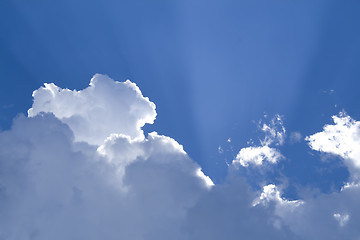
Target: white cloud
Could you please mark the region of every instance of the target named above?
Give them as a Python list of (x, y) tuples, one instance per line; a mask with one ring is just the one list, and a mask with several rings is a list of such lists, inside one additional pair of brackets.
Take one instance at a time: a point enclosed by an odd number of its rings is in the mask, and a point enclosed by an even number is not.
[(260, 124), (262, 124), (261, 130), (265, 133), (265, 137), (261, 142), (262, 145), (269, 145), (274, 143), (276, 145), (283, 145), (285, 141), (286, 135), (286, 130), (283, 124), (283, 122), (282, 117), (278, 114), (276, 114), (270, 121), (269, 123), (264, 123), (260, 122)]
[(356, 174), (360, 168), (360, 122), (355, 120), (348, 116), (344, 113), (340, 113), (339, 116), (333, 116), (334, 125), (325, 125), (322, 132), (319, 132), (305, 138), (309, 142), (309, 146), (314, 150), (318, 151), (337, 155), (345, 159), (345, 163), (353, 174)]
[(148, 98), (142, 96), (140, 89), (133, 83), (129, 81), (123, 82), (116, 82), (104, 75), (96, 74), (91, 80), (88, 88), (80, 91), (66, 89), (62, 89), (52, 83), (46, 85), (33, 92), (34, 104), (28, 111), (29, 118), (35, 116), (41, 112), (51, 112), (58, 118), (69, 126), (74, 133), (76, 141), (84, 141), (93, 144), (99, 145), (112, 133), (123, 134), (133, 138), (144, 138), (141, 128), (145, 123), (153, 123), (156, 117), (155, 104), (150, 102)]
[(274, 202), (278, 205), (284, 207), (284, 204), (287, 210), (293, 210), (304, 203), (303, 201), (297, 200), (290, 201), (285, 199), (281, 197), (281, 194), (277, 187), (273, 184), (270, 184), (263, 187), (263, 191), (259, 197), (254, 200), (253, 205), (253, 206), (257, 206), (259, 204), (266, 204), (273, 201)]
[(186, 239), (181, 227), (189, 209), (195, 205), (198, 199), (214, 185), (209, 177), (202, 172), (200, 166), (190, 159), (181, 145), (171, 138), (152, 132), (145, 138), (141, 129), (142, 124), (153, 122), (156, 116), (155, 105), (141, 95), (140, 90), (132, 82), (119, 83), (101, 75), (96, 75), (87, 89), (80, 91), (63, 90), (51, 84), (34, 92), (34, 105), (29, 111), (29, 118), (20, 117), (15, 120), (11, 130), (0, 132), (0, 239), (55, 239)]
[(197, 168), (199, 169), (196, 171), (197, 176), (201, 178), (205, 182), (207, 187), (210, 188), (215, 185), (209, 176), (207, 176), (203, 173), (201, 168)]
[(284, 157), (278, 150), (269, 146), (273, 144), (278, 145), (283, 145), (286, 136), (285, 134), (286, 132), (281, 116), (277, 114), (268, 124), (260, 122), (259, 124), (262, 125), (261, 129), (265, 134), (264, 140), (260, 140), (261, 146), (252, 146), (241, 149), (232, 163), (235, 165), (239, 164), (244, 167), (248, 167), (250, 163), (251, 164), (258, 166), (262, 165), (264, 161), (271, 162), (269, 163), (275, 164)]
[(239, 152), (236, 157), (233, 161), (233, 164), (239, 164), (243, 166), (244, 167), (248, 167), (250, 163), (251, 164), (258, 165), (258, 166), (263, 164), (263, 161), (267, 161), (271, 163), (277, 163), (281, 158), (282, 160), (283, 156), (277, 149), (271, 148), (267, 146), (262, 146), (260, 147), (250, 147), (242, 148)]
[[(132, 82), (117, 83), (104, 76), (96, 75), (88, 88), (81, 91), (61, 89), (52, 84), (45, 86), (34, 93), (34, 105), (29, 111), (29, 117), (20, 116), (15, 119), (11, 129), (0, 133), (0, 239), (13, 240), (107, 239), (156, 240), (169, 239), (190, 240), (205, 239), (209, 240), (226, 239), (354, 239), (359, 236), (360, 211), (358, 204), (360, 189), (356, 183), (347, 184), (341, 191), (328, 194), (309, 195), (303, 194), (300, 200), (286, 200), (276, 186), (271, 184), (264, 186), (262, 193), (255, 193), (243, 178), (230, 175), (225, 183), (215, 185), (210, 178), (203, 173), (200, 166), (188, 157), (182, 146), (173, 139), (153, 132), (144, 137), (141, 127), (145, 122), (152, 123), (156, 116), (155, 105), (141, 95), (140, 91)], [(263, 129), (271, 141), (265, 139), (262, 146), (239, 150), (243, 164), (260, 164), (264, 161), (276, 162), (283, 156), (275, 149), (270, 147), (270, 143), (281, 145), (283, 137), (263, 125)]]
[(0, 179), (1, 186), (0, 197), (0, 239), (103, 239), (161, 239), (168, 239), (175, 235), (173, 239), (184, 239), (179, 227), (184, 220), (186, 213), (209, 188), (210, 179), (200, 172), (198, 164), (194, 163), (174, 140), (154, 133), (144, 140), (132, 140), (127, 137), (114, 135), (106, 141), (100, 150), (90, 144), (74, 142), (71, 130), (52, 115), (45, 114), (29, 118), (21, 117), (16, 120), (12, 129), (0, 134), (0, 164), (1, 168)]

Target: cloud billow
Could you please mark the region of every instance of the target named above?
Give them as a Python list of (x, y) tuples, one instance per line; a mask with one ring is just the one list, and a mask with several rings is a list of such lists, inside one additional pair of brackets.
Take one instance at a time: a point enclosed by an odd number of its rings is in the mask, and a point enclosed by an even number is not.
[[(107, 239), (155, 240), (164, 239), (280, 239), (352, 239), (360, 235), (357, 225), (360, 215), (357, 203), (360, 196), (360, 189), (356, 182), (348, 183), (342, 191), (329, 194), (320, 194), (315, 198), (304, 193), (301, 200), (287, 200), (282, 196), (281, 188), (269, 183), (264, 186), (262, 193), (252, 189), (243, 178), (229, 176), (226, 183), (216, 185), (201, 171), (201, 167), (189, 157), (180, 144), (170, 137), (160, 135), (155, 132), (145, 135), (141, 129), (146, 123), (152, 124), (156, 118), (155, 104), (143, 96), (139, 88), (132, 81), (116, 82), (106, 76), (97, 74), (93, 77), (88, 88), (79, 91), (62, 89), (51, 83), (33, 92), (34, 102), (26, 117), (21, 115), (15, 118), (11, 129), (0, 133), (0, 239), (8, 240)], [(279, 133), (266, 125), (263, 130), (268, 137), (262, 147), (272, 144), (284, 144), (285, 127)], [(276, 155), (266, 155), (268, 161), (277, 164)], [(316, 138), (308, 137), (309, 142)]]

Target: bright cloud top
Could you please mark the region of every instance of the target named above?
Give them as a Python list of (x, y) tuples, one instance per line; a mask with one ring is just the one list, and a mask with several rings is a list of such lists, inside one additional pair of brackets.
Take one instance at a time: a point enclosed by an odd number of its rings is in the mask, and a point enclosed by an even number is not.
[(65, 89), (64, 90), (52, 83), (40, 88), (33, 93), (34, 102), (32, 107), (28, 111), (29, 117), (33, 117), (42, 112), (48, 113), (52, 113), (63, 122), (67, 124), (74, 133), (76, 141), (84, 141), (93, 144), (99, 145), (112, 133), (123, 134), (133, 138), (144, 138), (141, 128), (147, 123), (153, 124), (156, 116), (155, 104), (149, 101), (149, 99), (143, 96), (139, 88), (133, 83), (129, 81), (123, 82), (117, 82), (104, 75), (96, 74), (91, 80), (88, 88), (80, 91)]

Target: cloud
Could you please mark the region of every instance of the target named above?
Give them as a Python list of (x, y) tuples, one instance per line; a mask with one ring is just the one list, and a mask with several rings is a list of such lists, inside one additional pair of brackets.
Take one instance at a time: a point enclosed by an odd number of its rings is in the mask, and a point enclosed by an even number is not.
[(133, 83), (129, 81), (123, 82), (117, 82), (104, 75), (96, 74), (91, 80), (88, 88), (80, 91), (66, 89), (62, 89), (52, 83), (46, 85), (33, 92), (33, 96), (34, 100), (33, 105), (28, 111), (28, 116), (31, 117), (35, 116), (41, 112), (52, 113), (63, 122), (67, 124), (73, 132), (76, 141), (84, 141), (90, 144), (94, 144), (99, 145), (112, 133), (124, 134), (132, 138), (144, 138), (141, 128), (147, 123), (153, 124), (156, 116), (155, 104), (149, 101), (149, 99), (143, 96), (139, 88)]
[(282, 229), (275, 228), (272, 221), (273, 215), (273, 206), (252, 207), (252, 203), (257, 194), (247, 184), (245, 180), (241, 178), (233, 178), (225, 184), (215, 186), (212, 190), (207, 192), (201, 197), (197, 203), (189, 212), (183, 228), (185, 232), (188, 232), (190, 240), (205, 239), (213, 240), (222, 239), (236, 240), (237, 239), (290, 239), (294, 237), (285, 225)]
[(333, 215), (335, 219), (339, 222), (339, 224), (341, 227), (345, 225), (349, 220), (350, 217), (349, 214), (346, 214), (334, 213), (334, 215)]
[(296, 237), (298, 239), (358, 239), (360, 235), (360, 231), (358, 227), (358, 221), (360, 221), (360, 210), (358, 206), (358, 202), (360, 197), (360, 188), (347, 189), (339, 192), (335, 192), (327, 194), (324, 193), (310, 194), (303, 193), (303, 200), (304, 204), (291, 213), (282, 218), (282, 224), (287, 225)]
[(262, 125), (261, 129), (265, 134), (265, 136), (263, 140), (261, 140), (261, 144), (264, 145), (269, 145), (274, 143), (276, 145), (283, 145), (285, 141), (286, 135), (286, 130), (283, 124), (283, 122), (282, 117), (278, 114), (276, 114), (270, 121), (269, 123), (264, 123), (260, 121), (259, 125)]
[[(153, 240), (174, 239), (184, 240), (211, 239), (356, 239), (360, 234), (358, 224), (360, 217), (358, 202), (360, 195), (360, 185), (355, 182), (347, 183), (340, 192), (311, 194), (299, 192), (300, 200), (286, 199), (277, 186), (267, 182), (261, 191), (254, 190), (242, 176), (229, 175), (224, 183), (214, 185), (210, 177), (203, 173), (200, 166), (189, 157), (180, 144), (171, 138), (154, 132), (144, 135), (140, 127), (147, 123), (152, 123), (156, 116), (155, 105), (142, 95), (137, 86), (129, 81), (120, 84), (103, 75), (95, 75), (88, 88), (79, 91), (62, 89), (51, 83), (34, 92), (34, 103), (27, 117), (21, 115), (14, 119), (11, 129), (0, 133), (0, 240), (6, 240), (109, 239)], [(269, 144), (281, 145), (285, 130), (273, 131), (273, 125), (267, 124), (262, 127), (267, 137), (261, 145), (242, 149), (241, 159), (252, 159), (242, 164), (249, 164), (266, 161), (274, 161), (282, 155)], [(355, 121), (350, 120), (343, 130), (353, 129)], [(350, 148), (349, 153), (357, 150)]]
[(260, 196), (255, 199), (252, 204), (253, 208), (259, 205), (267, 206), (269, 204), (273, 204), (273, 212), (274, 216), (272, 218), (273, 223), (275, 227), (279, 229), (283, 228), (284, 224), (286, 225), (288, 216), (294, 214), (294, 212), (299, 210), (299, 209), (305, 202), (301, 200), (293, 200), (291, 201), (281, 197), (281, 194), (276, 185), (272, 184), (267, 184), (269, 185), (263, 186), (263, 191)]
[(174, 234), (180, 238), (179, 225), (185, 217), (186, 210), (194, 205), (199, 197), (209, 189), (211, 181), (204, 174), (200, 174), (199, 166), (189, 158), (179, 145), (172, 139), (152, 133), (147, 139), (134, 141), (122, 136), (112, 136), (103, 146), (99, 155), (96, 147), (85, 143), (76, 143), (69, 127), (50, 114), (42, 114), (31, 118), (20, 117), (16, 119), (11, 130), (0, 134), (1, 154), (1, 172), (0, 239), (43, 239), (100, 239), (104, 237), (108, 239), (156, 239), (168, 239)]
[(119, 83), (101, 75), (95, 75), (88, 88), (78, 91), (63, 90), (51, 83), (34, 92), (34, 105), (29, 111), (29, 117), (21, 116), (15, 119), (11, 129), (0, 133), (0, 239), (164, 239), (184, 239), (181, 227), (189, 209), (194, 206), (200, 196), (210, 190), (213, 185), (211, 179), (202, 172), (200, 166), (188, 157), (182, 146), (173, 139), (154, 132), (145, 137), (141, 129), (142, 124), (153, 122), (156, 116), (155, 105), (141, 95), (140, 90), (132, 82)]
[(265, 206), (268, 202), (272, 202), (272, 201), (281, 206), (286, 205), (286, 209), (290, 209), (291, 210), (303, 204), (303, 202), (298, 200), (289, 201), (281, 197), (280, 192), (277, 187), (273, 184), (270, 184), (263, 187), (263, 191), (259, 197), (254, 200), (253, 205), (253, 206), (257, 206), (259, 204), (265, 204)]
[(250, 163), (251, 164), (257, 166), (262, 165), (264, 161), (274, 164), (276, 163), (284, 157), (278, 150), (268, 146), (271, 145), (281, 145), (284, 143), (286, 135), (285, 134), (286, 132), (281, 116), (277, 114), (268, 124), (260, 122), (261, 129), (265, 134), (264, 139), (260, 141), (261, 146), (252, 146), (241, 149), (235, 158), (232, 162), (235, 166), (239, 164), (244, 167), (248, 167)]
[(337, 155), (344, 159), (346, 164), (350, 171), (354, 175), (358, 175), (360, 167), (360, 122), (353, 119), (349, 116), (344, 113), (341, 113), (337, 116), (333, 116), (334, 125), (325, 125), (322, 132), (319, 132), (305, 138), (310, 147), (314, 150), (326, 153)]
[[(291, 232), (286, 237), (294, 239), (357, 239), (360, 235), (360, 231), (356, 226), (357, 222), (360, 221), (360, 213), (357, 202), (360, 197), (360, 190), (357, 175), (353, 174), (351, 179), (354, 181), (345, 184), (340, 192), (308, 194), (315, 190), (310, 187), (305, 187), (306, 190), (298, 192), (301, 199), (289, 200), (283, 197), (277, 186), (271, 183), (264, 184), (262, 191), (257, 197), (253, 197), (252, 204), (253, 208), (261, 210), (268, 221), (272, 223), (273, 227), (285, 234)], [(333, 117), (335, 125), (326, 125), (323, 132), (317, 133), (306, 138), (311, 148), (319, 151), (336, 154), (343, 158), (350, 170), (356, 173), (357, 152), (359, 148), (359, 123), (343, 113)], [(276, 163), (278, 156), (283, 156), (275, 149), (268, 146), (275, 143), (280, 145), (284, 142), (277, 138), (277, 134), (265, 125), (262, 129), (268, 133), (261, 142), (261, 146), (242, 148), (233, 163), (239, 163), (243, 166), (248, 166), (249, 164), (262, 165), (265, 160), (272, 163)]]
[(266, 161), (272, 163), (277, 163), (281, 158), (282, 160), (283, 156), (277, 149), (271, 148), (267, 146), (262, 146), (260, 147), (250, 147), (242, 148), (239, 152), (236, 157), (233, 161), (233, 164), (239, 164), (244, 167), (248, 167), (250, 163), (251, 164), (258, 165), (262, 165), (264, 161)]

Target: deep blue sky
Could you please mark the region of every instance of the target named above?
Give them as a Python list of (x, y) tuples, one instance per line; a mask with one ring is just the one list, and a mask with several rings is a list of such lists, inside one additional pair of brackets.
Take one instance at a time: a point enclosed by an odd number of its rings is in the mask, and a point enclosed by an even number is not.
[[(0, 129), (8, 129), (17, 113), (24, 113), (31, 105), (31, 93), (45, 82), (53, 82), (62, 88), (81, 89), (87, 86), (92, 75), (96, 73), (106, 74), (118, 81), (129, 79), (137, 84), (145, 95), (157, 105), (158, 116), (154, 125), (146, 127), (146, 131), (155, 131), (176, 139), (215, 182), (223, 182), (227, 171), (226, 160), (230, 161), (250, 138), (257, 139), (258, 132), (255, 122), (263, 118), (265, 113), (271, 116), (277, 113), (284, 116), (284, 122), (288, 132), (299, 131), (306, 136), (321, 130), (323, 124), (332, 122), (330, 117), (343, 109), (355, 119), (360, 120), (359, 102), (360, 86), (360, 1), (354, 1), (133, 1), (40, 1), (1, 0), (0, 5), (0, 71), (1, 77), (0, 100)], [(319, 155), (312, 156), (303, 144), (285, 145), (280, 149), (287, 158), (281, 165), (284, 173), (292, 178), (294, 184), (307, 185), (310, 181), (325, 191), (334, 186), (339, 186), (346, 180), (347, 172), (343, 167), (336, 165), (328, 169), (325, 178), (319, 169), (326, 163), (319, 161)], [(217, 151), (220, 145), (229, 150), (231, 145), (235, 151), (220, 155)], [(231, 144), (225, 143), (229, 136), (232, 140)]]

